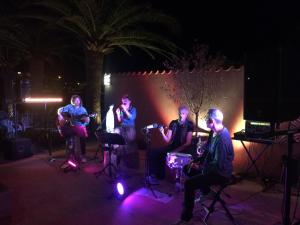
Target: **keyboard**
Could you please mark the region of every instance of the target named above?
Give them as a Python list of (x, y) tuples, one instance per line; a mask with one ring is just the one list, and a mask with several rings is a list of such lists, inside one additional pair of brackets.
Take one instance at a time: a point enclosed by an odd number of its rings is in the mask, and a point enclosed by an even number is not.
[(236, 140), (251, 142), (265, 144), (274, 144), (275, 142), (275, 141), (274, 137), (264, 138), (266, 137), (254, 137), (247, 135), (247, 133), (243, 131), (238, 132), (234, 133), (234, 137), (231, 139)]

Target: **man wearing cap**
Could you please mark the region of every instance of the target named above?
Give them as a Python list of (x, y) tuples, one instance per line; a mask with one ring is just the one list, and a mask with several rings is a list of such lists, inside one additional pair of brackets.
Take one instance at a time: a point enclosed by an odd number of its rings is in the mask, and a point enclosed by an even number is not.
[(231, 177), (233, 169), (232, 162), (234, 158), (234, 151), (230, 135), (228, 129), (223, 124), (223, 113), (219, 109), (211, 108), (206, 115), (206, 121), (207, 127), (211, 129), (208, 141), (203, 147), (203, 154), (191, 163), (185, 168), (188, 177), (184, 185), (184, 206), (182, 211), (180, 220), (174, 224), (176, 225), (185, 224), (193, 217), (193, 212), (195, 197), (195, 190), (200, 189), (201, 193), (200, 201), (206, 197), (210, 192), (210, 186), (221, 184), (228, 182)]

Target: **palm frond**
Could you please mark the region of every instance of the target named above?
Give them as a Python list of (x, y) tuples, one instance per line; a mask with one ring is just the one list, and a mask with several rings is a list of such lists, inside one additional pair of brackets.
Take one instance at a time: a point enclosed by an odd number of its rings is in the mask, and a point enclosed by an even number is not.
[[(141, 48), (140, 49), (154, 59), (154, 52), (167, 57), (174, 57), (179, 48), (168, 38), (161, 34), (163, 32), (158, 32), (158, 28), (168, 34), (175, 34), (178, 30), (178, 24), (174, 18), (164, 14), (150, 7), (146, 4), (136, 4), (132, 1), (128, 0), (66, 0), (62, 1), (56, 0), (39, 0), (33, 5), (49, 10), (49, 14), (44, 17), (41, 15), (31, 15), (31, 18), (50, 22), (67, 31), (79, 38), (86, 48), (95, 51), (101, 52), (106, 55), (115, 48), (120, 48), (129, 54), (131, 47)], [(52, 22), (48, 15), (53, 16)]]
[(27, 6), (27, 7), (32, 6), (41, 7), (46, 9), (52, 12), (54, 12), (61, 16), (66, 16), (71, 15), (71, 8), (69, 3), (68, 5), (68, 1), (64, 0), (65, 1), (53, 0), (47, 0), (45, 1), (36, 1)]
[(92, 32), (89, 28), (86, 21), (82, 17), (75, 15), (73, 16), (71, 16), (65, 17), (59, 20), (58, 24), (62, 27), (69, 29), (71, 31), (76, 32), (80, 36), (84, 38), (88, 38), (93, 37), (93, 33)]

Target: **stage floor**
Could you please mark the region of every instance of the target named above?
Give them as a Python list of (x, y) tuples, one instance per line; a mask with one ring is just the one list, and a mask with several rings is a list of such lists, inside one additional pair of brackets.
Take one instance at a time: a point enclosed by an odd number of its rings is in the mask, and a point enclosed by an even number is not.
[[(153, 186), (154, 191), (161, 197), (156, 200), (143, 183), (144, 169), (135, 170), (123, 168), (122, 173), (127, 186), (127, 197), (123, 199), (109, 198), (113, 190), (113, 185), (105, 174), (96, 178), (94, 173), (100, 170), (102, 166), (98, 159), (92, 159), (95, 153), (95, 146), (91, 144), (88, 148), (89, 161), (81, 166), (80, 170), (76, 172), (71, 171), (66, 173), (59, 167), (64, 159), (64, 150), (54, 151), (55, 162), (49, 162), (49, 157), (46, 151), (25, 159), (14, 161), (7, 161), (0, 164), (0, 182), (5, 188), (10, 197), (1, 202), (1, 191), (0, 195), (0, 209), (12, 207), (4, 212), (10, 212), (11, 217), (2, 216), (0, 211), (0, 225), (6, 225), (124, 225), (166, 225), (171, 224), (178, 219), (182, 208), (183, 192), (176, 192), (174, 183), (165, 180), (157, 186)], [(257, 180), (248, 180), (244, 179), (226, 189), (231, 198), (224, 197), (238, 225), (270, 225), (281, 224), (282, 190), (282, 185), (277, 183), (264, 191), (264, 186)], [(232, 223), (218, 204), (217, 211), (211, 215), (208, 224), (228, 225)], [(202, 224), (200, 218), (201, 208), (199, 203), (195, 208), (193, 220), (188, 224)], [(292, 213), (295, 205), (296, 197), (294, 189), (291, 207)], [(296, 217), (300, 218), (300, 213), (296, 212)]]

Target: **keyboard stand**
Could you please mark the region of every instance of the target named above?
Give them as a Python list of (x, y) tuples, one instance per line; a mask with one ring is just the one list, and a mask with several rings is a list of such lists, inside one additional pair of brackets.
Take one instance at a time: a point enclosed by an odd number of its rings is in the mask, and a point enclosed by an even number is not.
[[(266, 151), (268, 148), (274, 144), (274, 141), (270, 139), (255, 138), (241, 137), (237, 137), (239, 138), (234, 137), (233, 140), (238, 140), (242, 143), (243, 147), (244, 148), (247, 155), (251, 162), (251, 165), (246, 169), (245, 174), (249, 174), (248, 173), (252, 167), (254, 167), (256, 171), (256, 173), (259, 177), (261, 175), (260, 171), (256, 163), (262, 156)], [(249, 142), (263, 144), (264, 146), (263, 148), (255, 158), (253, 157), (244, 142)]]

